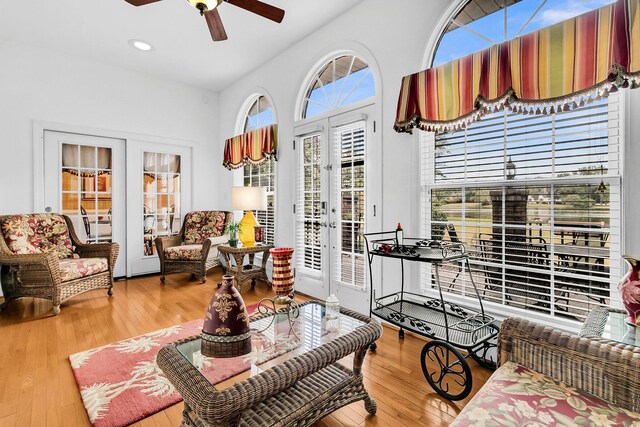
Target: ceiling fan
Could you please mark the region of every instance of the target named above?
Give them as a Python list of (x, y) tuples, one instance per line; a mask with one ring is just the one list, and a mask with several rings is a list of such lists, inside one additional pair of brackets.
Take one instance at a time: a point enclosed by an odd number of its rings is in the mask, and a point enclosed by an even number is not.
[[(205, 17), (209, 30), (214, 41), (222, 41), (228, 38), (219, 14), (217, 8), (221, 3), (226, 2), (281, 24), (284, 17), (285, 11), (257, 0), (186, 0), (193, 6), (200, 11), (200, 14)], [(159, 1), (161, 0), (124, 0), (135, 6), (141, 6)]]

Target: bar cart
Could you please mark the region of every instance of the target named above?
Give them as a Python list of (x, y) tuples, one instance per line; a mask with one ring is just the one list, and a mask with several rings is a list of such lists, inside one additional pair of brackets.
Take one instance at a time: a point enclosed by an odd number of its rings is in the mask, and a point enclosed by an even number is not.
[[(470, 393), (472, 386), (471, 370), (466, 359), (470, 357), (483, 367), (495, 370), (495, 344), (491, 341), (498, 335), (498, 328), (494, 323), (494, 318), (486, 314), (472, 275), (467, 253), (463, 244), (416, 238), (405, 238), (399, 241), (397, 231), (389, 231), (365, 234), (371, 293), (370, 314), (399, 327), (399, 337), (404, 338), (404, 329), (431, 339), (424, 346), (421, 353), (421, 362), (423, 373), (428, 382), (439, 395), (451, 400), (462, 400)], [(445, 263), (460, 263), (467, 272), (479, 304), (479, 310), (451, 303), (444, 299), (441, 287), (439, 268)], [(435, 275), (434, 281), (439, 297), (433, 298), (405, 291), (405, 261), (432, 263)], [(382, 296), (377, 297), (373, 286), (372, 265), (376, 257), (399, 260), (401, 265), (400, 292), (384, 294), (384, 284), (382, 284)], [(375, 342), (369, 349), (376, 351)]]

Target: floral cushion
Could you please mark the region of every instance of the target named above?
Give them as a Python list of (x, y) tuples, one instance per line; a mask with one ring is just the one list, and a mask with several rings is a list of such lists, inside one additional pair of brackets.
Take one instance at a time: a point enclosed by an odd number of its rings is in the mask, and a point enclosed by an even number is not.
[(6, 217), (2, 223), (2, 234), (9, 249), (16, 254), (31, 254), (51, 252), (56, 252), (60, 259), (65, 259), (73, 256), (72, 245), (66, 223), (63, 217), (58, 214), (23, 214), (21, 215), (13, 215)]
[(473, 426), (482, 427), (507, 426), (561, 426), (568, 427), (589, 426), (608, 427), (613, 426), (640, 427), (640, 414), (632, 412), (609, 403), (597, 397), (584, 393), (516, 363), (508, 362), (499, 368), (477, 394), (468, 404), (452, 424), (451, 427)]
[(184, 221), (184, 242), (186, 245), (195, 244), (202, 244), (206, 238), (210, 237), (219, 236), (223, 234), (225, 226), (226, 213), (223, 211), (195, 211), (187, 214)]
[(164, 252), (165, 259), (176, 260), (200, 260), (202, 256), (202, 244), (190, 244), (188, 245), (176, 246), (167, 248)]
[(106, 258), (81, 258), (79, 259), (68, 259), (60, 260), (60, 269), (62, 282), (65, 282), (89, 276), (109, 270), (108, 261)]

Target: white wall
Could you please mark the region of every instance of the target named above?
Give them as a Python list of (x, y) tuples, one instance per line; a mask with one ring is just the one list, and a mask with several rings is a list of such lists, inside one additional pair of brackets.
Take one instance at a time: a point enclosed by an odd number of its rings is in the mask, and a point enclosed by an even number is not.
[(212, 207), (216, 198), (213, 184), (220, 171), (211, 161), (217, 151), (216, 138), (218, 134), (217, 117), (218, 97), (215, 93), (111, 66), (21, 44), (0, 41), (0, 209), (1, 214), (33, 211), (33, 120), (43, 121), (161, 137), (191, 142), (194, 146), (194, 208)]
[[(278, 245), (294, 245), (294, 217), (291, 206), (295, 203), (295, 164), (292, 146), (295, 108), (298, 94), (306, 76), (322, 57), (340, 49), (354, 50), (380, 70), (381, 81), (377, 82), (382, 116), (376, 118), (383, 148), (383, 171), (368, 170), (370, 174), (383, 173), (382, 210), (382, 223), (384, 228), (393, 228), (398, 221), (405, 225), (405, 235), (416, 235), (418, 231), (417, 213), (418, 207), (417, 190), (417, 144), (414, 136), (396, 133), (393, 129), (397, 100), (402, 76), (420, 70), (426, 44), (437, 21), (450, 2), (442, 0), (405, 0), (399, 3), (382, 0), (366, 0), (337, 19), (285, 51), (220, 93), (220, 121), (221, 140), (234, 135), (234, 126), (242, 104), (248, 95), (265, 90), (272, 97), (277, 115), (280, 140), (277, 183), (276, 241)], [(220, 206), (230, 206), (229, 188), (232, 184), (232, 173), (219, 169), (223, 171), (220, 179), (222, 191), (218, 194)], [(385, 276), (390, 283), (399, 270), (385, 267)], [(215, 165), (222, 161), (222, 147), (216, 153)]]

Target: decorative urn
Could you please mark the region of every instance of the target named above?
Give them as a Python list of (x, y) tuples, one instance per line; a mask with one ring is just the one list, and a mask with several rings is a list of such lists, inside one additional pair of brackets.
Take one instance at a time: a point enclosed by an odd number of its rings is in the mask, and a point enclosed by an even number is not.
[(234, 285), (236, 279), (231, 275), (224, 275), (215, 294), (210, 301), (204, 321), (201, 337), (201, 353), (206, 357), (224, 358), (235, 357), (251, 353), (251, 337), (249, 317), (243, 298)]
[(631, 256), (625, 255), (623, 258), (629, 266), (629, 270), (625, 276), (622, 279), (619, 286), (623, 303), (630, 317), (630, 323), (640, 326), (640, 257), (636, 256)]
[(274, 292), (276, 295), (276, 303), (284, 303), (293, 299), (294, 293), (294, 280), (291, 262), (294, 249), (287, 247), (269, 249), (273, 259), (272, 280), (272, 285)]

